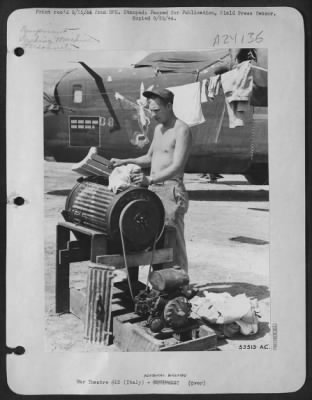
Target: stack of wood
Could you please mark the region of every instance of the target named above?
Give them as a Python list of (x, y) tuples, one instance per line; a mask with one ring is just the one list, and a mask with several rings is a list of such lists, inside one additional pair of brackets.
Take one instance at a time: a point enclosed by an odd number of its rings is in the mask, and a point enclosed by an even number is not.
[(112, 171), (112, 167), (110, 161), (105, 158), (101, 156), (97, 153), (97, 147), (91, 147), (88, 153), (84, 159), (78, 163), (74, 164), (71, 170), (83, 176), (104, 176), (109, 177)]

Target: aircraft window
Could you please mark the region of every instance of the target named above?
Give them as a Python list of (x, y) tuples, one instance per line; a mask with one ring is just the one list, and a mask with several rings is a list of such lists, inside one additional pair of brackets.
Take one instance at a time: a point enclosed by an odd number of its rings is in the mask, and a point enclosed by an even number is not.
[(82, 86), (80, 85), (74, 85), (73, 88), (73, 102), (76, 103), (82, 103), (83, 101), (83, 95)]

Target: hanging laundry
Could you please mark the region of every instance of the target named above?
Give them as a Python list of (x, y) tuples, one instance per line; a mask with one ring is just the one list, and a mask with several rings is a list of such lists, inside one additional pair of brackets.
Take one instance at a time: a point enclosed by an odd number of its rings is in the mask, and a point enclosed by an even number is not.
[(252, 91), (253, 81), (253, 77), (251, 71), (251, 65), (250, 61), (244, 61), (236, 66), (234, 69), (221, 75), (221, 81), (223, 90), (225, 95), (227, 95), (230, 103), (233, 101), (248, 101)]
[(208, 90), (208, 99), (209, 97), (212, 101), (213, 100), (215, 96), (219, 94), (220, 84), (221, 80), (221, 76), (219, 75), (215, 75), (217, 76), (213, 76), (209, 79)]
[(244, 61), (236, 66), (234, 69), (221, 75), (221, 83), (225, 97), (225, 101), (229, 118), (229, 127), (232, 128), (243, 126), (245, 117), (249, 106), (249, 101), (253, 88), (253, 76), (251, 72), (251, 65), (250, 61)]
[(208, 101), (207, 93), (208, 85), (209, 80), (208, 79), (204, 79), (201, 83), (201, 103), (204, 103)]
[(173, 87), (166, 88), (174, 93), (174, 99), (173, 110), (176, 116), (190, 126), (194, 126), (206, 122), (202, 112), (201, 103), (200, 82), (197, 82), (189, 84)]
[(230, 102), (229, 100), (229, 96), (225, 95), (225, 102), (228, 113), (229, 121), (229, 128), (235, 128), (240, 126), (244, 126), (244, 124), (243, 113), (238, 111), (237, 108), (237, 102)]

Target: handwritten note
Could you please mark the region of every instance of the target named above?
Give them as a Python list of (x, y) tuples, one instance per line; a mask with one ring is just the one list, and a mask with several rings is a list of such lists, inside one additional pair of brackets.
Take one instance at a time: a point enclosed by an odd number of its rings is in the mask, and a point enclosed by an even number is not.
[(248, 45), (255, 44), (259, 44), (263, 42), (264, 40), (264, 31), (262, 30), (259, 32), (250, 32), (227, 34), (229, 33), (223, 34), (218, 34), (214, 37), (213, 42), (213, 47), (221, 45), (236, 46)]
[(101, 41), (96, 38), (80, 31), (80, 28), (43, 29), (31, 29), (26, 26), (23, 26), (20, 31), (19, 41), (23, 47), (28, 48), (55, 50), (60, 50), (79, 49), (87, 45), (99, 43)]

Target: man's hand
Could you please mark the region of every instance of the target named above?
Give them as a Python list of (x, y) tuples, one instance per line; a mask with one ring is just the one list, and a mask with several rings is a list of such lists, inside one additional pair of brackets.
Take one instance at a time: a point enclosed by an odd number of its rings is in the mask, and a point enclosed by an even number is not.
[(132, 182), (136, 185), (146, 187), (150, 185), (150, 178), (147, 176), (142, 172), (135, 172), (131, 174), (131, 182)]
[(113, 159), (110, 159), (111, 166), (114, 168), (125, 164), (126, 163), (125, 160), (116, 158), (111, 158)]

